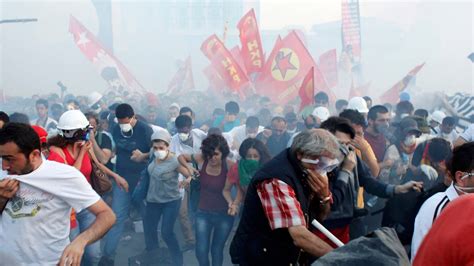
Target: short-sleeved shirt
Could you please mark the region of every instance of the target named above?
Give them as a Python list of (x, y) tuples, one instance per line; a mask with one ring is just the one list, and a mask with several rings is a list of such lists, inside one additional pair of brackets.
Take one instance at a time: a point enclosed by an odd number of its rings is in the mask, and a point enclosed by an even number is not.
[[(95, 137), (95, 139), (98, 145), (101, 149), (107, 149), (111, 151), (113, 151), (113, 144), (111, 136), (103, 132), (98, 132)], [(109, 161), (104, 165), (108, 168), (112, 170), (113, 170), (113, 164)]]
[(148, 165), (147, 170), (150, 176), (150, 181), (146, 201), (156, 203), (164, 203), (180, 199), (181, 197), (179, 190), (178, 171), (179, 163), (176, 156), (173, 156), (157, 164), (155, 160)]
[[(51, 150), (48, 160), (66, 164), (72, 166), (74, 165), (76, 160), (74, 159), (66, 148), (63, 148), (64, 158), (59, 154)], [(81, 165), (81, 169), (78, 170), (84, 175), (84, 176), (89, 183), (91, 182), (91, 178), (92, 168), (91, 161), (89, 155), (90, 154), (85, 153)]]
[(0, 250), (0, 264), (4, 263), (6, 258), (14, 261), (10, 265), (57, 265), (64, 249), (69, 243), (70, 217), (71, 207), (79, 211), (89, 207), (100, 200), (100, 196), (93, 190), (84, 177), (77, 169), (66, 164), (43, 160), (40, 166), (31, 173), (23, 175), (10, 175), (6, 177), (21, 181), (19, 189), (13, 198), (9, 200), (3, 213), (0, 217), (0, 242), (2, 246)]
[(121, 132), (119, 125), (116, 125), (113, 130), (112, 135), (116, 143), (116, 169), (119, 174), (124, 176), (129, 182), (130, 174), (131, 174), (137, 178), (142, 170), (146, 167), (146, 163), (138, 163), (131, 160), (132, 152), (137, 149), (144, 153), (149, 152), (151, 147), (151, 139), (152, 131), (151, 127), (139, 119), (133, 128), (133, 134), (129, 136)]

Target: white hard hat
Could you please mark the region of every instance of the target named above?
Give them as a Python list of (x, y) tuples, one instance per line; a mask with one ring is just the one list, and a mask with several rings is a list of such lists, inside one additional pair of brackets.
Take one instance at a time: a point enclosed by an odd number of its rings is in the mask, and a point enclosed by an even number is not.
[(330, 117), (330, 113), (328, 109), (325, 107), (320, 106), (320, 107), (315, 108), (312, 113), (312, 115), (320, 119), (321, 122), (323, 122), (329, 118)]
[(446, 114), (442, 111), (437, 110), (439, 111), (434, 111), (431, 115), (429, 121), (433, 120), (434, 121), (440, 124), (442, 123), (442, 121), (446, 116)]
[(348, 103), (347, 109), (350, 109), (359, 111), (359, 113), (368, 113), (369, 109), (368, 110), (367, 104), (364, 98), (362, 97), (354, 97), (350, 99)]
[(85, 115), (79, 110), (71, 110), (64, 112), (59, 119), (58, 123), (57, 128), (61, 130), (66, 130), (83, 129), (89, 126), (89, 122)]
[(96, 91), (92, 92), (88, 97), (88, 99), (90, 106), (92, 106), (98, 102), (98, 101), (102, 99), (103, 95)]
[(168, 132), (168, 131), (163, 129), (159, 129), (152, 134), (151, 139), (152, 141), (156, 140), (160, 140), (164, 141), (169, 144), (171, 140), (171, 136)]

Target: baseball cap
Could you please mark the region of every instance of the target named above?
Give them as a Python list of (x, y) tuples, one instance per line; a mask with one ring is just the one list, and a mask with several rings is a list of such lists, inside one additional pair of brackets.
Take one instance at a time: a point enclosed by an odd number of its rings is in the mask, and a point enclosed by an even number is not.
[(417, 122), (412, 118), (410, 117), (406, 117), (401, 120), (399, 125), (401, 132), (405, 135), (409, 133), (414, 133), (418, 136), (417, 137), (421, 136), (422, 133), (418, 128)]
[(47, 138), (48, 134), (46, 130), (41, 127), (36, 125), (32, 125), (31, 127), (32, 127), (38, 136), (40, 140), (40, 143), (43, 144), (47, 142)]

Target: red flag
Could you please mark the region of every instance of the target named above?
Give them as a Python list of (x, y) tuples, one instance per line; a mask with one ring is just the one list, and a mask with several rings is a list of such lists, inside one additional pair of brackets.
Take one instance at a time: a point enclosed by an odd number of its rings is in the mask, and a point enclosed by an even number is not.
[(245, 67), (244, 60), (242, 56), (241, 50), (240, 50), (239, 46), (234, 46), (230, 51), (231, 54), (234, 58), (237, 63), (245, 74), (248, 75), (248, 74)]
[(216, 92), (222, 93), (223, 88), (225, 88), (225, 83), (222, 78), (219, 74), (212, 66), (213, 65), (208, 65), (203, 71), (203, 72), (208, 79), (209, 81), (209, 87)]
[(329, 88), (323, 74), (322, 73), (318, 66), (315, 64), (314, 70), (315, 88), (315, 94), (319, 92), (324, 92), (328, 95), (330, 103), (334, 103), (336, 101), (336, 97), (332, 90)]
[(299, 95), (301, 100), (300, 107), (299, 111), (301, 112), (304, 108), (305, 107), (309, 105), (312, 105), (314, 101), (314, 89), (315, 91), (314, 84), (314, 68), (311, 68), (304, 79), (301, 86), (299, 90)]
[(403, 79), (398, 82), (390, 89), (381, 95), (379, 99), (381, 103), (394, 103), (398, 102), (400, 93), (404, 90), (405, 90), (411, 80), (416, 77), (417, 73), (421, 70), (425, 63), (424, 63), (417, 66), (408, 73)]
[(250, 83), (248, 78), (228, 49), (224, 45), (216, 35), (214, 34), (204, 41), (201, 47), (202, 52), (211, 60), (211, 64), (217, 71), (226, 83), (226, 85), (234, 91), (239, 93), (239, 95), (243, 98), (242, 89)]
[(269, 97), (275, 102), (279, 104), (285, 104), (298, 96), (299, 83), (307, 73), (315, 64), (310, 54), (295, 32), (293, 31), (279, 42), (277, 39), (275, 46), (262, 69), (261, 75), (256, 82), (256, 88), (258, 92)]
[(130, 93), (137, 93), (142, 94), (146, 92), (146, 91), (143, 87), (122, 63), (98, 41), (96, 37), (75, 18), (71, 15), (70, 17), (69, 32), (73, 34), (74, 40), (77, 46), (86, 57), (94, 66), (101, 75), (109, 84), (111, 89), (117, 90), (121, 92), (124, 90)]
[(264, 60), (264, 56), (262, 44), (257, 22), (255, 15), (254, 9), (251, 9), (248, 13), (244, 15), (237, 25), (240, 33), (240, 39), (242, 47), (241, 52), (245, 67), (248, 74), (260, 72), (263, 66)]
[(361, 54), (361, 38), (359, 4), (358, 0), (353, 1), (343, 0), (341, 9), (342, 13), (342, 36), (343, 48), (351, 47), (352, 55), (355, 57), (356, 61), (359, 61)]
[(319, 67), (325, 78), (328, 86), (329, 88), (333, 88), (337, 86), (338, 82), (338, 73), (337, 58), (337, 54), (336, 49), (333, 49), (326, 52), (319, 57)]
[(194, 83), (194, 81), (192, 71), (191, 58), (189, 55), (188, 57), (184, 63), (184, 65), (180, 67), (169, 84), (167, 94), (175, 92), (182, 93), (191, 90), (195, 88)]

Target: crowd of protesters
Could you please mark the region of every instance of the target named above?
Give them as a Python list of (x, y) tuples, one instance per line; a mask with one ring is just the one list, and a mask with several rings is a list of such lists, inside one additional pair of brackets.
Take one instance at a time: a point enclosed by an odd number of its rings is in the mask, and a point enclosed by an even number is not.
[[(168, 249), (172, 265), (185, 265), (182, 253), (194, 249), (198, 265), (224, 265), (225, 245), (229, 245), (232, 263), (243, 265), (285, 265), (310, 263), (338, 247), (329, 238), (310, 224), (314, 218), (345, 244), (383, 226), (393, 227), (414, 264), (424, 265), (439, 253), (428, 245), (438, 238), (448, 242), (451, 226), (444, 230), (438, 229), (457, 212), (449, 208), (450, 202), (474, 191), (474, 124), (461, 128), (457, 116), (444, 108), (416, 109), (405, 93), (397, 103), (374, 104), (369, 96), (331, 102), (323, 91), (315, 95), (313, 105), (307, 106), (300, 112), (297, 98), (284, 106), (275, 105), (268, 97), (256, 95), (243, 100), (233, 95), (217, 96), (200, 92), (191, 92), (186, 95), (156, 97), (152, 94), (127, 96), (94, 93), (88, 96), (35, 95), (30, 98), (11, 98), (0, 109), (0, 153), (2, 164), (0, 175), (0, 200), (2, 213), (0, 217), (0, 265), (46, 265), (59, 263), (69, 265), (114, 265), (117, 249), (128, 220), (142, 222), (144, 231), (143, 255), (162, 251), (157, 230), (161, 223), (161, 236)], [(474, 252), (464, 252), (469, 244), (459, 247), (455, 255), (443, 257), (445, 265), (470, 264), (474, 262)], [(98, 193), (92, 189), (97, 168), (112, 180), (111, 191)], [(185, 243), (179, 243), (177, 234), (182, 234)], [(468, 220), (456, 225), (469, 227)], [(472, 209), (471, 199), (463, 204)], [(181, 230), (175, 231), (176, 220)]]

